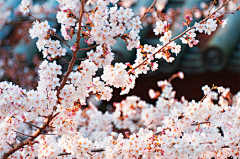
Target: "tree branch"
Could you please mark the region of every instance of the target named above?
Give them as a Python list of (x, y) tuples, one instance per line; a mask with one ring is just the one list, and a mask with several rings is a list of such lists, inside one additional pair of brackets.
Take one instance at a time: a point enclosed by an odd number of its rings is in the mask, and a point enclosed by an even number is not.
[(32, 136), (22, 142), (21, 142), (5, 153), (4, 154), (2, 158), (2, 159), (6, 159), (12, 154), (16, 151), (20, 149), (21, 148), (22, 148), (26, 145), (28, 145), (32, 141), (38, 137), (46, 128), (53, 119), (58, 113), (57, 113), (54, 115), (52, 114), (48, 116), (47, 121), (41, 125), (39, 129), (37, 130), (36, 131)]
[[(178, 39), (184, 35), (186, 33), (192, 29), (196, 27), (194, 26), (191, 27), (187, 29), (179, 35), (174, 38), (160, 48), (159, 50), (152, 54), (153, 57), (158, 53), (162, 51), (166, 46), (177, 39)], [(202, 24), (203, 23), (213, 15), (227, 4), (230, 0), (227, 1), (220, 7), (211, 14), (206, 17), (206, 18), (199, 22), (199, 24)], [(148, 60), (150, 59), (147, 57), (142, 61), (142, 62), (133, 68), (128, 71), (128, 74), (132, 73), (132, 71), (133, 71), (142, 65)]]
[(150, 7), (148, 9), (140, 19), (141, 21), (149, 11), (153, 8), (155, 3), (156, 3), (156, 0), (154, 0)]
[(73, 51), (73, 56), (70, 62), (67, 72), (64, 77), (62, 81), (60, 86), (57, 91), (57, 96), (59, 100), (59, 95), (61, 90), (62, 90), (66, 83), (69, 75), (71, 73), (72, 69), (77, 57), (77, 53), (80, 48), (79, 44), (80, 42), (81, 37), (80, 36), (81, 30), (81, 26), (82, 20), (84, 9), (84, 1), (82, 0), (81, 3), (80, 17), (79, 21), (78, 30), (76, 44), (75, 42), (76, 49), (77, 50)]

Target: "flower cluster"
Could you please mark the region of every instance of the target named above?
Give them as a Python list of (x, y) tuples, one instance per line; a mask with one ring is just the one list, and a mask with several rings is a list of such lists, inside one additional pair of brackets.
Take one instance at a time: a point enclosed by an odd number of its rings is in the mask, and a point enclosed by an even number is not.
[(74, 28), (73, 28), (76, 24), (77, 22), (76, 17), (72, 16), (74, 15), (73, 12), (74, 10), (77, 11), (79, 10), (77, 9), (79, 5), (77, 5), (77, 1), (66, 1), (58, 0), (58, 2), (62, 5), (61, 7), (61, 11), (57, 11), (57, 15), (56, 16), (58, 23), (62, 24), (61, 25), (61, 30), (62, 36), (63, 36), (65, 40), (71, 40), (73, 35)]
[(58, 40), (53, 40), (50, 38), (50, 35), (54, 35), (56, 31), (55, 29), (51, 29), (49, 23), (48, 25), (48, 21), (40, 22), (37, 19), (33, 24), (33, 28), (29, 29), (29, 32), (32, 39), (33, 39), (37, 37), (39, 38), (36, 44), (40, 52), (41, 51), (43, 50), (43, 57), (46, 58), (49, 54), (51, 58), (55, 58), (58, 56), (65, 56), (66, 54), (66, 49), (61, 47), (60, 41)]
[(127, 66), (122, 63), (115, 63), (115, 66), (109, 65), (105, 67), (103, 73), (101, 77), (107, 84), (112, 85), (117, 88), (122, 88), (122, 90), (121, 94), (125, 94), (129, 92), (130, 89), (134, 88), (135, 84), (135, 79), (136, 77), (132, 75), (129, 75), (127, 71), (125, 70)]
[(46, 43), (43, 49), (43, 58), (46, 58), (50, 53), (52, 59), (53, 58), (54, 58), (58, 56), (65, 56), (66, 54), (66, 49), (61, 47), (60, 42), (59, 40), (51, 40), (50, 37), (47, 41), (46, 39)]
[[(211, 32), (215, 31), (217, 27), (217, 20), (209, 19), (206, 21), (206, 24), (203, 24), (195, 23), (196, 31), (199, 31), (201, 34), (204, 30), (205, 34), (211, 35)], [(228, 22), (226, 21), (228, 20), (224, 20), (224, 23)]]
[(60, 86), (59, 80), (61, 80), (56, 76), (62, 74), (61, 69), (62, 69), (61, 65), (56, 64), (56, 61), (55, 61), (52, 63), (50, 63), (46, 60), (44, 60), (39, 67), (41, 69), (37, 72), (39, 72), (40, 82), (39, 80), (37, 89), (39, 90), (48, 91), (54, 90), (57, 86)]
[[(123, 7), (117, 8), (117, 5), (108, 9), (107, 4), (108, 6), (110, 1), (104, 1), (100, 0), (101, 1), (97, 1), (98, 9), (94, 12), (90, 14), (89, 15), (90, 22), (91, 22), (93, 26), (89, 34), (90, 38), (89, 36), (88, 43), (91, 44), (94, 40), (97, 44), (101, 44), (105, 43), (108, 44), (112, 46), (116, 44), (116, 40), (114, 38), (118, 36), (119, 37), (123, 36), (126, 31), (128, 30), (130, 31), (129, 36), (125, 35), (125, 37), (123, 37), (127, 43), (127, 50), (131, 50), (139, 45), (139, 41), (140, 37), (138, 35), (139, 32), (142, 27), (140, 17), (137, 16), (133, 18), (134, 14), (130, 8), (124, 9)], [(111, 1), (114, 5), (117, 1)], [(94, 5), (94, 2), (90, 2), (93, 3)]]
[[(81, 110), (81, 109), (73, 111), (62, 107), (62, 113), (57, 116), (52, 124), (54, 128), (54, 132), (62, 132), (62, 136), (47, 136), (37, 138), (38, 143), (35, 143), (33, 148), (25, 147), (21, 152), (22, 157), (28, 154), (31, 156), (57, 157), (59, 153), (63, 154), (62, 158), (73, 157), (88, 158), (90, 154), (92, 158), (136, 158), (140, 157), (147, 158), (156, 158), (164, 157), (173, 158), (179, 156), (185, 158), (202, 158), (239, 156), (239, 132), (234, 131), (240, 127), (239, 121), (240, 113), (240, 92), (233, 97), (233, 102), (226, 105), (221, 102), (214, 104), (213, 100), (209, 94), (201, 101), (197, 102), (193, 100), (189, 102), (183, 98), (179, 101), (174, 98), (174, 92), (170, 83), (166, 81), (159, 81), (158, 86), (162, 88), (155, 106), (146, 103), (136, 96), (128, 97), (120, 103), (115, 104), (116, 110), (111, 114), (107, 112), (103, 114), (94, 105), (90, 104), (90, 109)], [(229, 94), (229, 90), (222, 87), (217, 87), (218, 95), (228, 102), (225, 90)], [(208, 86), (204, 86), (202, 90), (206, 90)], [(121, 134), (122, 130), (125, 130), (125, 134)]]
[[(93, 104), (89, 103), (89, 107), (84, 109), (82, 105), (86, 105), (86, 100), (90, 95), (94, 95), (101, 100), (110, 100), (113, 92), (111, 86), (122, 89), (121, 94), (126, 94), (134, 87), (136, 77), (142, 73), (146, 74), (149, 69), (157, 70), (158, 65), (154, 58), (162, 58), (171, 63), (174, 59), (170, 53), (178, 54), (182, 47), (173, 41), (169, 23), (161, 20), (157, 21), (154, 31), (156, 35), (162, 35), (159, 39), (161, 44), (156, 47), (147, 44), (140, 45), (139, 33), (142, 28), (142, 22), (140, 16), (135, 16), (131, 8), (117, 7), (118, 0), (88, 0), (86, 4), (97, 5), (97, 7), (86, 7), (84, 1), (70, 0), (57, 0), (60, 4), (60, 10), (57, 14), (57, 19), (61, 25), (61, 31), (65, 40), (71, 40), (77, 31), (77, 40), (73, 46), (69, 46), (61, 37), (56, 34), (56, 30), (51, 28), (47, 21), (36, 20), (29, 32), (32, 39), (38, 37), (37, 46), (39, 51), (43, 50), (43, 57), (54, 62), (44, 60), (39, 67), (39, 82), (36, 90), (25, 90), (16, 85), (6, 82), (0, 82), (0, 156), (5, 156), (13, 158), (138, 158), (186, 158), (239, 157), (240, 136), (238, 130), (240, 126), (240, 92), (234, 96), (230, 92), (230, 88), (204, 86), (202, 89), (205, 95), (201, 101), (197, 102), (193, 100), (189, 102), (183, 96), (180, 101), (175, 98), (175, 92), (170, 82), (175, 77), (184, 78), (182, 72), (172, 76), (169, 80), (159, 81), (158, 85), (162, 89), (158, 91), (149, 91), (151, 98), (157, 99), (155, 105), (149, 104), (135, 96), (128, 97), (120, 103), (113, 104), (116, 108), (114, 112), (100, 112)], [(180, 35), (183, 44), (187, 44), (191, 47), (197, 44), (195, 31), (204, 32), (210, 35), (217, 27), (217, 19), (220, 14), (211, 10), (209, 17), (191, 27), (187, 24), (188, 28)], [(126, 63), (119, 63), (111, 64), (114, 57), (111, 47), (117, 42), (116, 38), (120, 38), (126, 42), (128, 51), (137, 47), (136, 59), (134, 64)], [(73, 56), (70, 62), (65, 62), (69, 64), (67, 72), (63, 74), (62, 67), (53, 59), (66, 55), (66, 50), (61, 47), (59, 40), (52, 40), (49, 36), (56, 36), (66, 44), (73, 52)], [(89, 50), (96, 47), (96, 51), (88, 51), (86, 59), (82, 59), (77, 69), (73, 69), (79, 50)], [(23, 0), (20, 7), (23, 13), (28, 13), (29, 0)], [(82, 48), (78, 46), (82, 37), (90, 48)], [(15, 145), (18, 150), (13, 154), (8, 153)], [(102, 75), (97, 74), (98, 68), (103, 68)], [(227, 20), (219, 22), (224, 26)], [(188, 16), (187, 23), (192, 20)], [(28, 138), (26, 143), (21, 141)], [(75, 15), (80, 12), (79, 16)]]
[(106, 45), (98, 46), (97, 45), (96, 50), (95, 52), (92, 50), (88, 52), (87, 53), (88, 59), (93, 62), (94, 62), (95, 65), (99, 68), (104, 67), (108, 65), (111, 65), (111, 63), (114, 58), (114, 54), (115, 53), (111, 52), (111, 48), (110, 45), (104, 44)]
[(20, 7), (20, 11), (24, 14), (29, 13), (29, 8), (28, 7), (30, 3), (30, 1), (28, 0), (22, 0), (21, 3)]

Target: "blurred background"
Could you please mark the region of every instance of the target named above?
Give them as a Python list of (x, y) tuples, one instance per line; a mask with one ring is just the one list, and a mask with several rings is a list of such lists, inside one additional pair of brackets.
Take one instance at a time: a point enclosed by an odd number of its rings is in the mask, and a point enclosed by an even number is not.
[[(240, 90), (240, 10), (234, 14), (226, 14), (221, 19), (228, 19), (228, 24), (223, 28), (219, 25), (216, 31), (209, 36), (203, 33), (198, 33), (197, 38), (200, 42), (198, 45), (191, 48), (186, 45), (182, 45), (182, 50), (173, 63), (168, 63), (163, 60), (159, 60), (159, 70), (152, 72), (151, 71), (146, 75), (142, 75), (137, 79), (135, 89), (130, 91), (130, 95), (136, 95), (150, 103), (154, 102), (148, 96), (148, 90), (151, 88), (158, 90), (157, 85), (157, 81), (167, 79), (173, 74), (182, 71), (185, 75), (185, 80), (175, 79), (172, 82), (173, 86), (176, 91), (176, 98), (180, 99), (184, 95), (186, 99), (190, 99), (200, 100), (203, 96), (201, 87), (207, 84), (211, 87), (213, 84), (217, 86), (229, 87), (232, 93), (235, 94)], [(7, 80), (19, 85), (24, 88), (29, 89), (34, 89), (37, 85), (37, 69), (42, 60), (42, 55), (38, 50), (36, 46), (36, 39), (32, 40), (29, 36), (28, 31), (31, 27), (34, 19), (23, 15), (19, 12), (19, 5), (22, 0), (0, 0), (0, 81)], [(203, 19), (208, 13), (212, 5), (211, 0), (157, 0), (155, 7), (150, 10), (143, 20), (143, 28), (140, 33), (141, 37), (141, 44), (149, 44), (155, 46), (159, 43), (159, 36), (155, 36), (152, 30), (156, 21), (160, 19), (165, 20), (171, 23), (170, 29), (173, 31), (173, 38), (186, 29), (182, 24), (185, 20), (185, 16), (188, 15), (193, 18), (191, 25)], [(59, 8), (57, 0), (33, 0), (30, 7), (30, 12), (37, 18), (41, 20), (48, 20), (51, 27), (56, 28), (58, 35), (61, 35), (60, 31), (61, 27), (58, 24), (55, 17)], [(119, 39), (116, 45), (113, 46), (113, 52), (116, 53), (114, 62), (120, 61), (133, 63), (135, 58), (136, 50), (127, 51), (125, 42)], [(142, 15), (154, 0), (123, 0), (118, 3), (119, 6), (127, 7), (131, 7), (136, 15)], [(227, 10), (230, 12), (236, 10), (240, 3), (239, 0), (232, 0), (222, 11)], [(115, 89), (113, 98), (110, 102), (119, 102), (127, 96), (119, 96), (120, 90)], [(72, 52), (68, 50), (65, 60), (70, 61)], [(58, 63), (63, 65), (63, 71), (66, 71), (67, 66), (64, 62), (59, 60)], [(217, 7), (222, 4), (225, 0), (218, 0), (215, 6)], [(79, 58), (86, 57), (86, 52), (79, 53)], [(87, 46), (82, 39), (81, 45)], [(176, 41), (179, 45), (181, 41)], [(66, 45), (62, 44), (63, 48)], [(74, 44), (69, 43), (70, 46)]]

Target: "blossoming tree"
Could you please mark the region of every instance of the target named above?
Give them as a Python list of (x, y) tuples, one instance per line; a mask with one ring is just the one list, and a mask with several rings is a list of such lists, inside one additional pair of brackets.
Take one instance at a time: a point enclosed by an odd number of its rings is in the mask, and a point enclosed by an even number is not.
[[(183, 73), (179, 72), (167, 80), (158, 82), (158, 86), (162, 88), (161, 92), (150, 89), (149, 94), (151, 98), (157, 100), (155, 106), (149, 104), (135, 96), (128, 97), (120, 103), (113, 104), (116, 108), (113, 113), (102, 113), (90, 102), (88, 108), (82, 110), (80, 105), (86, 105), (86, 99), (92, 94), (99, 100), (105, 100), (109, 101), (112, 97), (113, 87), (122, 89), (121, 94), (127, 94), (129, 90), (134, 88), (136, 78), (141, 74), (146, 74), (150, 69), (154, 71), (158, 69), (158, 64), (155, 59), (163, 58), (168, 62), (174, 61), (173, 53), (177, 55), (181, 50), (181, 46), (173, 41), (180, 39), (183, 44), (187, 44), (191, 47), (199, 42), (196, 38), (196, 32), (204, 33), (209, 35), (216, 30), (218, 24), (225, 26), (228, 21), (219, 19), (227, 13), (223, 8), (232, 0), (226, 0), (219, 4), (218, 8), (214, 9), (215, 3), (210, 8), (206, 18), (190, 27), (192, 19), (188, 16), (183, 24), (187, 28), (178, 36), (173, 38), (169, 23), (160, 19), (156, 22), (153, 32), (157, 35), (161, 35), (160, 42), (156, 47), (146, 44), (140, 44), (140, 38), (139, 33), (142, 28), (142, 20), (150, 10), (155, 6), (156, 0), (149, 7), (141, 17), (134, 15), (132, 9), (117, 6), (119, 0), (58, 0), (60, 8), (56, 15), (57, 20), (61, 25), (61, 37), (56, 33), (56, 29), (52, 28), (47, 21), (41, 21), (34, 18), (29, 9), (30, 0), (22, 0), (20, 7), (21, 12), (30, 16), (35, 19), (32, 27), (29, 32), (32, 39), (37, 38), (37, 47), (45, 59), (39, 66), (39, 80), (36, 90), (26, 90), (12, 83), (0, 81), (0, 155), (2, 159), (11, 158), (123, 158), (206, 158), (218, 157), (223, 158), (239, 156), (240, 131), (240, 92), (236, 95), (231, 94), (229, 88), (224, 88), (220, 86), (206, 86), (202, 88), (205, 95), (201, 101), (197, 102), (193, 100), (189, 102), (183, 98), (179, 101), (175, 97), (171, 82), (175, 77), (184, 78)], [(133, 64), (127, 63), (118, 63), (112, 64), (114, 57), (111, 47), (117, 43), (117, 38), (124, 40), (128, 50), (137, 49), (136, 58)], [(80, 64), (75, 70), (73, 67), (77, 59), (77, 53), (87, 49), (87, 59), (82, 59)], [(60, 40), (73, 51), (70, 63), (63, 59), (67, 50), (61, 46)], [(59, 58), (63, 60), (69, 65), (67, 71), (63, 74), (61, 66), (55, 61)], [(77, 37), (74, 45), (70, 46), (66, 41), (72, 41), (75, 34)], [(79, 44), (83, 39), (90, 47), (84, 48)], [(99, 76), (95, 73), (102, 68), (104, 72)], [(59, 40), (52, 40), (53, 35)]]

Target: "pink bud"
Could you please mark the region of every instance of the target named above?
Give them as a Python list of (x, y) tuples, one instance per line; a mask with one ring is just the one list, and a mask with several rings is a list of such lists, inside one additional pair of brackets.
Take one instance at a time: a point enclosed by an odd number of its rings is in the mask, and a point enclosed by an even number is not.
[(197, 45), (199, 42), (199, 40), (194, 40), (193, 43), (193, 45)]
[(178, 72), (178, 76), (180, 79), (184, 79), (184, 75), (183, 72), (179, 71), (181, 72)]
[(76, 51), (76, 48), (74, 44), (70, 49), (73, 51)]
[(128, 62), (124, 64), (128, 65), (126, 66), (128, 66), (132, 65)]
[(182, 22), (182, 25), (185, 26), (187, 25), (186, 22)]
[(51, 56), (47, 56), (47, 59), (50, 61), (54, 60), (53, 59)]

